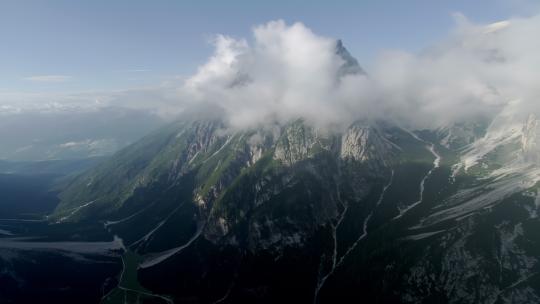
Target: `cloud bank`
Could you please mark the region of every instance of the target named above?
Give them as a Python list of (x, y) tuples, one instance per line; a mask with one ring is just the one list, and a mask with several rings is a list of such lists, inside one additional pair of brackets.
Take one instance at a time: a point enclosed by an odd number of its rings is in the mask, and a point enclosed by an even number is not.
[(366, 96), (369, 84), (368, 78), (360, 73), (343, 74), (343, 68), (347, 63), (337, 52), (337, 40), (316, 35), (300, 22), (289, 26), (282, 21), (273, 21), (253, 28), (253, 43), (220, 35), (215, 40), (215, 52), (205, 65), (201, 66), (196, 74), (187, 80), (180, 90), (181, 99), (196, 103), (206, 103), (220, 108), (224, 111), (231, 126), (241, 128), (269, 122), (282, 122), (301, 117), (313, 123), (325, 125), (332, 125), (367, 110), (370, 98)]
[[(12, 92), (0, 89), (0, 117), (23, 113), (90, 112), (122, 108), (140, 111), (170, 119), (181, 113), (201, 108), (218, 112), (232, 128), (249, 128), (267, 124), (282, 123), (299, 118), (319, 127), (342, 128), (359, 119), (389, 120), (413, 129), (436, 128), (480, 118), (491, 118), (500, 112), (511, 116), (510, 120), (523, 122), (529, 113), (540, 113), (540, 38), (540, 15), (524, 18), (515, 18), (492, 24), (475, 24), (462, 15), (455, 14), (455, 27), (436, 44), (418, 54), (393, 49), (382, 53), (364, 74), (336, 39), (318, 35), (301, 23), (287, 24), (283, 21), (273, 21), (252, 28), (252, 37), (243, 39), (218, 34), (213, 41), (215, 48), (213, 55), (191, 77), (171, 79), (157, 86), (115, 91), (69, 93), (28, 93)], [(49, 75), (30, 77), (32, 81), (67, 81), (70, 77)]]
[(517, 116), (539, 111), (540, 79), (540, 38), (540, 16), (513, 19), (488, 25), (474, 24), (461, 15), (456, 13), (456, 27), (437, 44), (420, 54), (413, 54), (401, 51), (389, 51), (382, 54), (367, 75), (360, 73), (343, 73), (348, 63), (345, 57), (337, 51), (339, 43), (334, 39), (317, 35), (300, 22), (289, 25), (280, 20), (254, 27), (251, 41), (219, 35), (215, 38), (215, 52), (204, 65), (177, 90), (183, 107), (195, 106), (203, 104), (221, 110), (232, 128), (246, 128), (268, 123), (281, 123), (301, 117), (309, 122), (322, 127), (347, 125), (358, 119), (377, 119), (390, 120), (414, 128), (435, 128), (480, 117), (490, 117), (510, 106), (514, 107)]

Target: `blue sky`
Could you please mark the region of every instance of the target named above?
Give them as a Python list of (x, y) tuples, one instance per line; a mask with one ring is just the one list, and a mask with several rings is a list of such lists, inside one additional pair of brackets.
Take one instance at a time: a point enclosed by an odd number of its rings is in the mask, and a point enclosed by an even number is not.
[(435, 42), (453, 27), (452, 13), (461, 12), (475, 22), (488, 23), (536, 12), (532, 10), (532, 2), (515, 0), (435, 1), (424, 0), (404, 1), (269, 1), (265, 2), (245, 1), (122, 1), (106, 0), (84, 1), (50, 1), (0, 0), (0, 90), (18, 92), (66, 92), (112, 90), (155, 85), (174, 77), (185, 77), (193, 73), (199, 65), (204, 63), (213, 50), (208, 42), (213, 35), (218, 33), (239, 37), (250, 37), (252, 26), (281, 18), (289, 23), (300, 21), (318, 34), (342, 39), (349, 50), (367, 68), (381, 50), (396, 49), (416, 52)]

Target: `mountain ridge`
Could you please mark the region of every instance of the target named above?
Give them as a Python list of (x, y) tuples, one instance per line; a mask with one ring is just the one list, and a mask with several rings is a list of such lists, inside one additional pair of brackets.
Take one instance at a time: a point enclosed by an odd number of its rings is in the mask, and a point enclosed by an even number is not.
[[(121, 237), (127, 249), (141, 256), (137, 274), (142, 285), (153, 292), (169, 296), (176, 301), (215, 302), (272, 302), (321, 303), (350, 300), (396, 303), (438, 302), (453, 303), (524, 303), (539, 300), (540, 286), (537, 239), (539, 199), (537, 182), (540, 176), (536, 143), (538, 120), (533, 115), (522, 121), (512, 104), (493, 118), (458, 123), (433, 130), (409, 130), (396, 123), (370, 120), (358, 120), (341, 129), (321, 128), (301, 118), (249, 128), (229, 128), (227, 121), (217, 115), (203, 118), (194, 116), (177, 121), (119, 152), (99, 166), (79, 176), (60, 194), (61, 202), (48, 220), (63, 223), (99, 222), (112, 234)], [(337, 50), (350, 68), (343, 68), (348, 73), (364, 73), (355, 61), (347, 60), (347, 51), (337, 41)]]

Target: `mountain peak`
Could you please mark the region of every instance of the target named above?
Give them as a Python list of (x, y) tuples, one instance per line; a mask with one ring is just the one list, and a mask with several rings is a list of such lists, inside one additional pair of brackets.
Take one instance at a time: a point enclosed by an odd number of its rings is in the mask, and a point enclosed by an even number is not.
[(359, 74), (366, 75), (365, 71), (361, 68), (356, 58), (353, 57), (345, 47), (341, 39), (338, 39), (336, 42), (335, 51), (338, 56), (344, 60), (344, 62), (340, 68), (340, 76), (352, 74)]

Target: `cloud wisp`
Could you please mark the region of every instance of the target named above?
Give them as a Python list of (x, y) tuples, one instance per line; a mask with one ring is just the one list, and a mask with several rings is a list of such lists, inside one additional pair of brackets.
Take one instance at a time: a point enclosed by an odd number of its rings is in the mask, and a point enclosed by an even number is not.
[(61, 83), (66, 82), (72, 80), (73, 76), (63, 75), (34, 75), (36, 76), (31, 76), (25, 77), (22, 79), (29, 81), (35, 82), (50, 83)]

